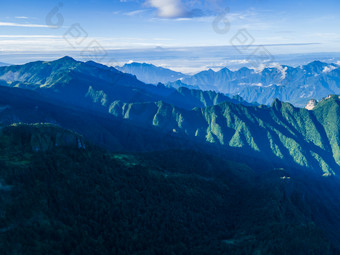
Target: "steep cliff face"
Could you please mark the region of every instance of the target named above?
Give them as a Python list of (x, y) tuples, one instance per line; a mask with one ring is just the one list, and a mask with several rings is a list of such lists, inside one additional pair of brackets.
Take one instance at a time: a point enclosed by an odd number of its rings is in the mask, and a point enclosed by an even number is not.
[(85, 149), (86, 147), (84, 140), (82, 136), (72, 131), (63, 129), (55, 125), (49, 124), (15, 124), (3, 128), (1, 132), (1, 139), (5, 141), (10, 144), (13, 144), (20, 147), (24, 147), (29, 150), (36, 151), (47, 151), (51, 150), (56, 147), (61, 147), (68, 146), (77, 148), (81, 149)]

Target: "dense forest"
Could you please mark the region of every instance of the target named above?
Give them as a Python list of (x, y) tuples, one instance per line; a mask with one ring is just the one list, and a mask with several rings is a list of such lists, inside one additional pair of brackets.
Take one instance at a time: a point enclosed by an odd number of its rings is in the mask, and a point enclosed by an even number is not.
[[(111, 153), (90, 144), (79, 146), (71, 141), (82, 139), (77, 134), (60, 128), (42, 125), (20, 125), (3, 128), (0, 138), (0, 245), (1, 254), (75, 254), (252, 254), (336, 254), (335, 248), (318, 223), (313, 210), (320, 207), (317, 200), (308, 201), (308, 188), (292, 177), (284, 169), (273, 169), (269, 166), (262, 165), (261, 169), (194, 151), (169, 151), (132, 154)], [(40, 145), (57, 141), (59, 145), (52, 148)], [(67, 137), (63, 144), (61, 137)]]

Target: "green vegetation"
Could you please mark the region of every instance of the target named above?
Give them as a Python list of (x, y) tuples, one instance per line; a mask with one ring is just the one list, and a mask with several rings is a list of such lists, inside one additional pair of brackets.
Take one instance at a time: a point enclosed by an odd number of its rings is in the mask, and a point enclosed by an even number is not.
[[(204, 91), (185, 88), (172, 89), (162, 85), (156, 86), (144, 84), (131, 75), (123, 73), (115, 69), (92, 62), (83, 63), (68, 57), (49, 62), (34, 62), (19, 66), (0, 67), (1, 88), (0, 99), (3, 106), (0, 110), (1, 125), (7, 125), (17, 122), (31, 123), (42, 122), (57, 123), (65, 128), (77, 131), (96, 144), (104, 146), (112, 150), (137, 151), (151, 151), (170, 148), (182, 148), (189, 141), (194, 144), (211, 144), (226, 154), (233, 149), (237, 152), (293, 167), (302, 167), (321, 176), (336, 175), (340, 168), (340, 139), (339, 128), (340, 122), (339, 97), (334, 95), (323, 100), (311, 111), (295, 107), (290, 104), (275, 100), (271, 106), (249, 106), (239, 98), (231, 99), (225, 95), (210, 91)], [(322, 70), (323, 63), (316, 62), (305, 67)], [(6, 88), (2, 86), (18, 87), (33, 91), (23, 91), (23, 89)], [(186, 142), (177, 143), (180, 139)], [(175, 142), (174, 137), (179, 138)]]
[[(34, 152), (28, 140), (22, 139), (22, 134), (28, 136), (37, 135), (39, 131), (46, 136), (49, 132), (52, 138), (57, 133), (69, 132), (56, 127), (40, 125), (35, 127), (23, 125), (5, 128), (0, 137), (0, 195), (0, 249), (2, 254), (101, 254), (303, 254), (336, 254), (330, 242), (312, 219), (310, 208), (305, 202), (303, 194), (305, 190), (298, 180), (282, 178), (288, 174), (285, 170), (278, 171), (264, 165), (259, 169), (205, 154), (191, 151), (170, 151), (139, 154), (111, 154), (88, 144), (84, 150), (73, 145), (58, 146), (45, 151)], [(315, 208), (319, 208), (315, 202)]]
[(340, 163), (340, 135), (339, 131), (340, 99), (336, 95), (320, 103), (313, 111), (294, 107), (290, 104), (275, 100), (271, 107), (236, 105), (228, 102), (205, 108), (188, 111), (163, 103), (139, 103), (129, 104), (129, 108), (123, 106), (120, 110), (116, 109), (111, 114), (140, 124), (146, 127), (151, 124), (166, 133), (170, 133), (174, 131), (178, 134), (200, 143), (208, 143), (216, 145), (226, 151), (235, 148), (247, 155), (252, 154), (263, 159), (268, 159), (295, 167), (300, 166), (305, 168), (321, 175), (334, 175), (339, 171)]
[[(53, 62), (36, 62), (25, 65), (0, 68), (0, 128), (0, 254), (252, 254), (340, 254), (340, 184), (337, 176), (340, 169), (340, 100), (338, 96), (332, 96), (319, 102), (313, 110), (295, 108), (290, 104), (275, 100), (271, 106), (245, 106), (241, 99), (236, 105), (224, 95), (182, 88), (178, 90), (143, 84), (134, 77), (95, 63), (80, 63), (67, 57)], [(105, 150), (86, 143), (85, 139), (110, 150)], [(27, 125), (14, 123), (32, 123)]]

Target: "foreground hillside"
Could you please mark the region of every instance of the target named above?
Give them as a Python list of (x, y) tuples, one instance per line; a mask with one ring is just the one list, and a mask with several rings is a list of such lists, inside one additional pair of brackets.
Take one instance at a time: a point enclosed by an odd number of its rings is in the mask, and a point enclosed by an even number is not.
[[(320, 192), (333, 182), (317, 183), (311, 178), (307, 178), (309, 185), (297, 176), (290, 177), (289, 172), (271, 168), (263, 163), (260, 169), (192, 151), (169, 151), (141, 154), (111, 154), (90, 145), (80, 146), (71, 141), (81, 141), (81, 135), (53, 126), (39, 125), (17, 125), (3, 128), (0, 137), (0, 181), (1, 204), (0, 227), (0, 248), (3, 254), (172, 254), (337, 254), (334, 245), (340, 236), (333, 233), (331, 219), (319, 217), (325, 212), (336, 221), (334, 207), (326, 205), (316, 194), (315, 189)], [(48, 141), (49, 147), (36, 150), (37, 141)], [(312, 184), (317, 184), (311, 189), (307, 188)], [(322, 192), (321, 197), (328, 194)]]

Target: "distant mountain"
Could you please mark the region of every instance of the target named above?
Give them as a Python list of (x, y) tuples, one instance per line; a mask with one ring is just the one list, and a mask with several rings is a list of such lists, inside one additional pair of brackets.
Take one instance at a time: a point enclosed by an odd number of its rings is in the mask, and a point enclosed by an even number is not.
[(10, 64), (5, 63), (1, 62), (0, 63), (0, 67), (3, 66), (9, 66)]
[[(256, 102), (269, 105), (275, 98), (292, 103), (297, 106), (303, 107), (310, 99), (314, 98), (318, 100), (330, 94), (340, 94), (340, 66), (333, 64), (329, 64), (315, 61), (307, 65), (295, 68), (287, 66), (280, 66), (258, 70), (244, 68), (234, 71), (224, 68), (216, 72), (212, 70), (204, 71), (190, 77), (184, 78), (179, 82), (192, 86), (197, 86), (203, 90), (212, 90), (228, 94), (239, 95), (245, 100), (249, 102)], [(172, 82), (167, 85), (171, 86)]]
[(199, 87), (198, 86), (194, 86), (185, 84), (180, 80), (176, 80), (178, 81), (166, 83), (165, 86), (170, 88), (174, 88), (176, 89), (181, 87), (185, 87), (186, 88), (199, 90)]
[[(97, 106), (107, 111), (112, 102), (119, 100), (127, 103), (140, 102), (152, 102), (163, 101), (182, 108), (191, 109), (195, 107), (206, 107), (226, 101), (238, 102), (220, 93), (210, 91), (204, 92), (197, 90), (189, 90), (169, 88), (161, 84), (157, 86), (146, 84), (138, 80), (135, 76), (121, 72), (112, 67), (108, 67), (91, 61), (85, 63), (77, 61), (69, 57), (65, 57), (55, 61), (47, 62), (40, 61), (16, 66), (0, 67), (0, 85), (34, 90), (38, 90), (44, 94), (69, 103), (87, 108)], [(249, 104), (242, 100), (237, 103)]]
[(187, 77), (188, 76), (182, 73), (173, 71), (162, 67), (158, 67), (154, 65), (145, 63), (140, 63), (132, 62), (134, 63), (125, 64), (125, 65), (121, 67), (117, 66), (116, 68), (121, 71), (125, 73), (133, 74), (134, 75), (140, 80), (144, 82), (149, 84), (153, 84), (173, 82), (180, 79)]

